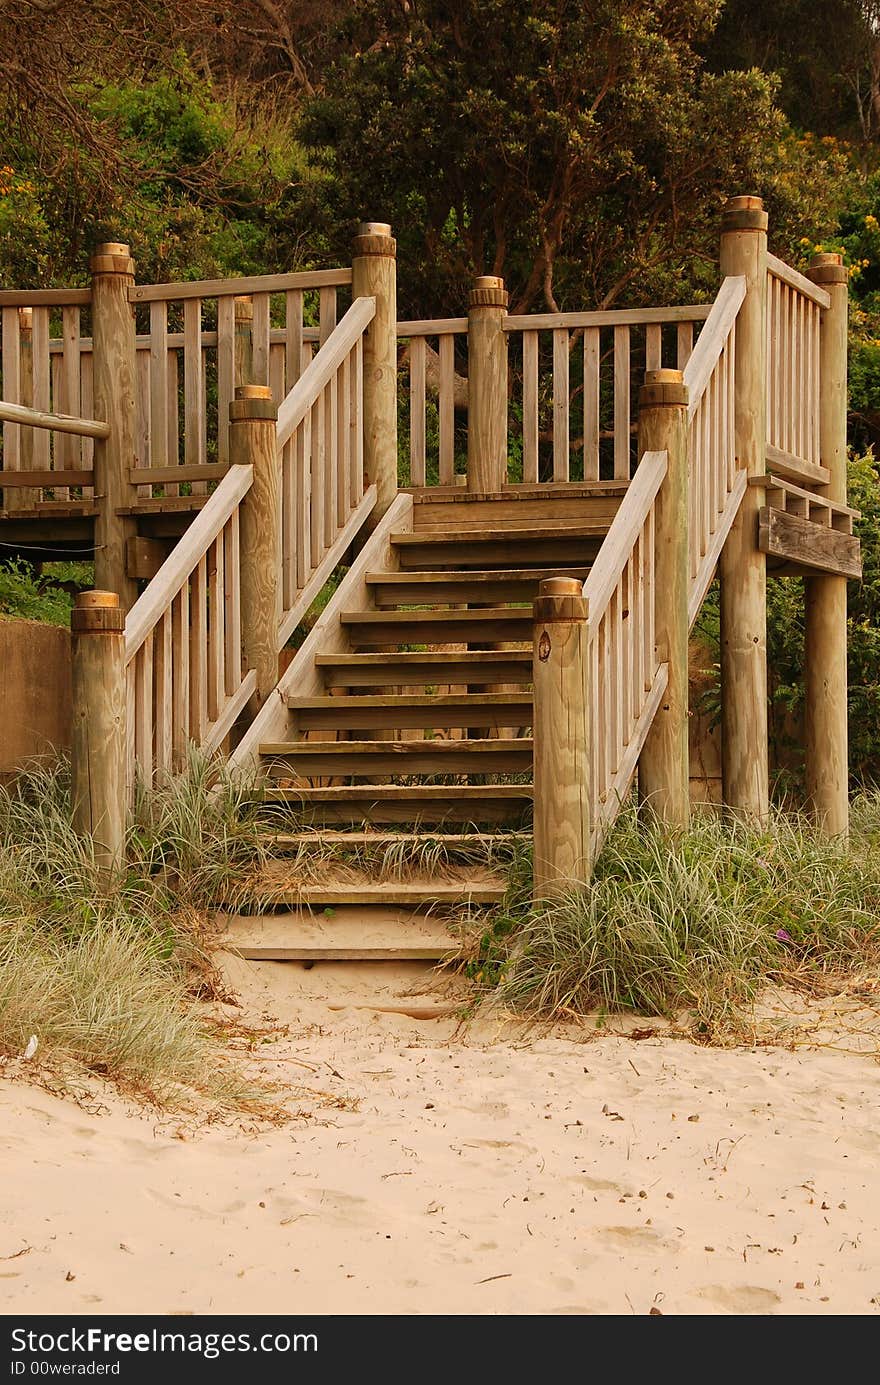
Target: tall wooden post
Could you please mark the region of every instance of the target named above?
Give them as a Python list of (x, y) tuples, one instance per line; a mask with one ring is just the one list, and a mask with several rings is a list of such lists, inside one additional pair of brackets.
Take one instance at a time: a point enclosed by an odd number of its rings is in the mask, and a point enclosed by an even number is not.
[(116, 592), (96, 590), (78, 594), (71, 616), (72, 656), (72, 702), (71, 793), (73, 827), (81, 835), (89, 835), (94, 839), (96, 860), (103, 868), (111, 872), (122, 866), (127, 812), (126, 765), (126, 734), (125, 615)]
[(480, 276), (470, 294), (468, 321), (468, 436), (467, 489), (473, 492), (500, 492), (507, 479), (508, 451), (508, 370), (507, 337), (504, 327), (508, 298), (502, 279), (496, 276)]
[[(808, 578), (805, 583), (806, 630), (805, 667), (806, 709), (806, 783), (808, 800), (820, 826), (830, 835), (843, 836), (848, 832), (847, 583), (844, 577), (824, 575)], [(830, 294), (831, 306), (822, 312), (820, 328), (820, 460), (832, 475), (823, 491), (833, 502), (847, 503), (847, 359), (848, 305), (847, 271), (839, 254), (814, 254), (808, 276)]]
[[(33, 381), (33, 310), (29, 307), (24, 307), (19, 309), (20, 370), (19, 397), (20, 403), (31, 408), (34, 404)], [(6, 510), (31, 509), (40, 497), (40, 492), (35, 488), (10, 488), (6, 491), (4, 503)], [(20, 468), (24, 471), (34, 469), (34, 428), (24, 427), (20, 429)]]
[(688, 720), (688, 507), (687, 388), (678, 369), (648, 370), (639, 398), (638, 454), (666, 450), (669, 466), (655, 506), (655, 628), (658, 657), (669, 664), (667, 689), (641, 753), (639, 764), (640, 798), (660, 822), (670, 827), (686, 827), (690, 818)]
[(109, 437), (95, 440), (94, 459), (95, 494), (98, 511), (95, 522), (95, 579), (97, 587), (116, 592), (124, 609), (129, 609), (138, 596), (137, 583), (126, 574), (126, 541), (136, 535), (135, 518), (118, 514), (118, 510), (131, 505), (134, 493), (129, 474), (135, 462), (136, 400), (136, 348), (134, 313), (128, 294), (134, 283), (134, 264), (126, 244), (108, 243), (99, 246), (90, 263), (92, 283), (93, 384), (95, 417), (110, 424)]
[(378, 498), (372, 517), (373, 522), (382, 517), (396, 497), (398, 484), (397, 425), (397, 315), (396, 244), (388, 223), (366, 222), (361, 224), (353, 244), (353, 297), (372, 296), (376, 301), (376, 313), (365, 333), (363, 359), (364, 423), (364, 465), (366, 482), (377, 486)]
[[(766, 637), (766, 559), (758, 547), (758, 513), (764, 502), (764, 488), (749, 485), (720, 558), (721, 627), (722, 773), (724, 803), (733, 811), (760, 821), (769, 810), (768, 728)], [(760, 197), (733, 197), (724, 208), (721, 241), (721, 271), (724, 276), (744, 276), (747, 292), (737, 320), (735, 354), (735, 446), (739, 464), (753, 477), (766, 473), (765, 390), (766, 333), (765, 322), (767, 217)]]
[(235, 296), (234, 301), (234, 387), (250, 384), (253, 379), (253, 299), (248, 296)]
[(249, 705), (249, 713), (254, 717), (278, 683), (278, 630), (280, 618), (280, 563), (281, 547), (278, 462), (276, 444), (277, 409), (268, 386), (250, 384), (237, 387), (230, 408), (230, 464), (250, 464), (253, 468), (253, 484), (242, 501), (240, 525), (242, 654), (247, 670), (256, 670), (257, 687)]
[(534, 698), (534, 829), (533, 862), (534, 898), (548, 898), (589, 879), (591, 868), (590, 704), (588, 644), (588, 608), (579, 580), (561, 577), (542, 580), (534, 607), (534, 651), (533, 674)]

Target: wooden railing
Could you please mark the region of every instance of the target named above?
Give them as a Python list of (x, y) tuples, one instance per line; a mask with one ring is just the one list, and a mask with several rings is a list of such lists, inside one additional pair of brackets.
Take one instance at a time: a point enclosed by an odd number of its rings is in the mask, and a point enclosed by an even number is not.
[(594, 860), (628, 790), (640, 751), (666, 685), (666, 665), (658, 662), (655, 639), (655, 501), (667, 472), (667, 453), (645, 453), (607, 534), (583, 590), (588, 615), (587, 704), (591, 729), (591, 791), (592, 855)]
[(723, 283), (704, 326), (697, 346), (684, 369), (684, 382), (688, 389), (688, 535), (689, 557), (689, 622), (693, 624), (713, 577), (721, 550), (748, 484), (746, 472), (737, 467), (735, 440), (735, 345), (736, 319), (746, 294), (746, 280), (740, 277), (727, 277)]
[(129, 784), (133, 783), (136, 771), (147, 785), (183, 767), (190, 741), (208, 751), (220, 746), (255, 687), (255, 673), (242, 671), (241, 581), (242, 563), (239, 540), (239, 508), (254, 479), (251, 466), (235, 466), (226, 475), (129, 613), (125, 622), (127, 687), (127, 756)]
[[(467, 414), (467, 381), (456, 372), (456, 354), (460, 364), (466, 352), (468, 318), (453, 318), (422, 321), (402, 321), (397, 324), (398, 338), (408, 342), (405, 360), (408, 368), (408, 389), (404, 400), (409, 414), (410, 460), (410, 484), (414, 486), (433, 484), (448, 486), (455, 483), (455, 443), (456, 409)], [(427, 408), (429, 396), (436, 399), (437, 436), (436, 447), (428, 448)]]
[[(31, 408), (44, 415), (91, 418), (93, 411), (91, 355), (81, 350), (83, 313), (88, 314), (91, 298), (89, 289), (56, 289), (30, 291), (0, 290), (0, 317), (3, 326), (0, 341), (0, 392), (5, 403)], [(71, 486), (81, 486), (84, 500), (93, 495), (88, 485), (93, 462), (93, 436), (68, 431), (24, 428), (11, 416), (4, 418), (1, 470), (5, 510), (28, 508), (39, 502), (68, 501)], [(28, 473), (68, 473), (40, 484), (35, 478), (25, 482)]]
[(767, 344), (766, 410), (767, 461), (770, 468), (780, 476), (802, 485), (820, 484), (828, 478), (821, 466), (819, 440), (820, 359), (819, 352), (821, 311), (830, 305), (830, 297), (826, 291), (774, 256), (768, 254), (766, 298)]
[(363, 337), (377, 310), (374, 298), (358, 297), (290, 391), (279, 409), (276, 438), (281, 467), (281, 615), (277, 647), (284, 645), (375, 504), (376, 487), (364, 488), (363, 377)]

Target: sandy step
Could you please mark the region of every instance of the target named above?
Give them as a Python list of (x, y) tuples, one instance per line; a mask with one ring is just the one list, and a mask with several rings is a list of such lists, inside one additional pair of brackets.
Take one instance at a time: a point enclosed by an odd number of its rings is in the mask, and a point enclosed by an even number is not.
[(356, 730), (399, 729), (443, 729), (473, 725), (475, 721), (487, 728), (511, 728), (532, 726), (532, 696), (530, 692), (518, 693), (486, 693), (441, 695), (385, 695), (305, 697), (286, 695), (285, 701), (292, 714), (291, 727), (301, 731), (332, 729)]
[(270, 775), (277, 778), (293, 773), (302, 777), (343, 776), (347, 778), (366, 777), (377, 774), (415, 775), (420, 774), (488, 774), (528, 772), (532, 765), (532, 740), (528, 738), (507, 738), (463, 740), (311, 741), (263, 743), (260, 747), (260, 754)]
[(317, 916), (301, 910), (265, 917), (233, 916), (227, 920), (227, 930), (222, 945), (242, 957), (254, 960), (326, 961), (438, 961), (458, 955), (461, 949), (461, 935), (434, 919), (408, 910), (376, 906), (364, 908), (346, 906), (335, 910), (332, 916)]
[(531, 684), (533, 661), (532, 649), (507, 651), (449, 652), (425, 652), (318, 654), (315, 660), (327, 687), (371, 687), (468, 685), (477, 687), (495, 684)]
[(532, 807), (532, 785), (388, 785), (362, 784), (354, 786), (332, 786), (312, 788), (265, 788), (260, 801), (269, 809), (285, 810), (305, 824), (348, 823), (361, 827), (370, 823), (398, 823), (413, 827), (423, 824), (437, 825), (454, 823), (481, 826), (505, 823), (520, 825)]

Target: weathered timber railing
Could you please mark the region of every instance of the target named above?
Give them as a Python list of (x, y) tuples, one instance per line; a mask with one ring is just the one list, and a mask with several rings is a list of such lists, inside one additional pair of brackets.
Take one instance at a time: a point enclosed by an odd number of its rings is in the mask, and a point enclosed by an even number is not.
[(279, 407), (276, 440), (281, 469), (280, 621), (277, 647), (284, 645), (375, 504), (375, 486), (364, 490), (363, 372), (364, 333), (375, 316), (376, 304), (372, 297), (358, 297)]
[[(455, 442), (456, 410), (467, 412), (467, 381), (456, 373), (456, 354), (461, 362), (466, 350), (468, 323), (467, 317), (421, 321), (402, 321), (397, 324), (398, 339), (408, 341), (406, 359), (408, 386), (404, 399), (409, 415), (410, 445), (410, 485), (423, 486), (433, 482), (445, 487), (455, 484)], [(430, 471), (427, 442), (427, 402), (430, 395), (436, 399), (437, 431), (436, 453), (432, 450)]]
[(827, 483), (828, 476), (820, 457), (820, 338), (821, 312), (830, 306), (829, 293), (774, 256), (767, 254), (766, 312), (767, 334), (766, 369), (766, 446), (768, 466), (779, 476), (803, 485)]
[(128, 614), (125, 623), (125, 659), (127, 682), (127, 760), (129, 785), (137, 772), (147, 785), (184, 766), (189, 741), (209, 751), (221, 744), (256, 686), (256, 672), (242, 670), (240, 504), (254, 482), (251, 466), (232, 467)]
[(589, 651), (589, 711), (594, 734), (591, 740), (592, 795), (591, 842), (594, 859), (628, 792), (644, 740), (665, 689), (667, 666), (658, 659), (655, 635), (655, 501), (667, 474), (668, 458), (665, 452), (644, 454), (582, 591), (588, 607)]
[(735, 439), (735, 343), (736, 319), (746, 294), (746, 281), (740, 276), (726, 277), (704, 326), (698, 345), (683, 371), (684, 383), (688, 391), (688, 529), (689, 583), (688, 606), (689, 624), (693, 624), (713, 577), (721, 550), (748, 484), (746, 473), (737, 467)]

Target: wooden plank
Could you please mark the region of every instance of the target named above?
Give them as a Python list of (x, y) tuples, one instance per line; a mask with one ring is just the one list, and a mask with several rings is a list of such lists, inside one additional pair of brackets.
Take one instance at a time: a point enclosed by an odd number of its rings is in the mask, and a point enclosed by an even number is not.
[[(158, 300), (180, 301), (258, 294), (269, 294), (297, 290), (349, 285), (353, 279), (350, 267), (281, 274), (198, 281), (181, 281), (152, 285), (135, 285), (129, 292), (129, 300), (134, 303)], [(56, 290), (51, 292), (68, 295), (63, 298), (55, 298), (43, 301), (58, 302), (90, 301), (90, 291), (84, 291), (88, 296), (84, 299), (76, 299), (76, 290)], [(0, 294), (0, 304), (5, 295)]]
[(629, 326), (615, 326), (614, 336), (614, 478), (629, 479), (631, 466), (630, 397), (630, 341)]
[[(0, 420), (7, 424), (23, 425), (77, 437), (106, 438), (109, 434), (109, 425), (101, 421), (81, 418), (52, 412), (48, 413), (5, 401), (0, 401)], [(73, 467), (61, 469), (80, 470), (75, 461)], [(6, 444), (3, 458), (7, 456)]]
[(662, 329), (659, 323), (649, 323), (646, 328), (646, 352), (645, 356), (646, 370), (659, 370), (662, 366)]
[(235, 378), (235, 305), (233, 296), (223, 296), (218, 299), (217, 308), (218, 317), (217, 346), (217, 457), (221, 466), (229, 462), (229, 407), (234, 398)]
[(507, 315), (503, 325), (506, 331), (573, 329), (643, 325), (649, 323), (702, 322), (709, 316), (710, 307), (706, 305), (683, 305), (668, 307), (615, 310), (588, 311), (519, 315)]
[(270, 772), (274, 772), (273, 761), (281, 777), (294, 773), (304, 777), (330, 775), (370, 777), (376, 774), (463, 774), (510, 773), (528, 770), (532, 761), (532, 739), (514, 737), (501, 739), (453, 741), (440, 739), (420, 741), (407, 740), (370, 742), (358, 741), (309, 741), (260, 743), (260, 753)]
[(202, 747), (207, 754), (219, 749), (256, 690), (257, 686), (257, 670), (251, 669), (243, 678), (236, 692), (227, 699), (218, 718), (206, 731), (202, 741)]
[(172, 654), (173, 762), (175, 770), (180, 771), (186, 766), (190, 721), (189, 669), (190, 665), (190, 595), (188, 584), (178, 592), (172, 603)]
[[(49, 413), (50, 407), (49, 308), (37, 306), (32, 311), (32, 405), (38, 412)], [(50, 465), (50, 440), (47, 432), (40, 430), (34, 434), (32, 462), (35, 469), (48, 469)]]
[(447, 335), (439, 338), (439, 477), (441, 484), (452, 482), (454, 477), (454, 337)]
[(688, 406), (688, 417), (692, 420), (745, 297), (746, 283), (744, 276), (728, 276), (724, 280), (706, 321), (696, 346), (684, 370), (684, 382), (689, 391)]
[(426, 485), (426, 344), (424, 338), (414, 338), (410, 344), (410, 456), (411, 460), (410, 475), (412, 484), (422, 486)]
[(92, 471), (85, 469), (67, 470), (63, 471), (48, 468), (41, 469), (10, 471), (3, 470), (0, 474), (0, 487), (11, 490), (27, 487), (49, 488), (55, 486), (84, 486), (90, 484), (93, 478)]
[(677, 331), (677, 369), (684, 371), (689, 361), (693, 351), (694, 339), (693, 322), (683, 322), (678, 324)]
[(205, 459), (202, 449), (202, 418), (204, 407), (202, 384), (201, 303), (198, 298), (189, 298), (184, 305), (184, 460), (187, 465), (203, 464)]
[(724, 544), (737, 513), (746, 490), (748, 477), (744, 469), (736, 473), (736, 478), (714, 532), (703, 556), (696, 564), (689, 593), (688, 604), (689, 628), (693, 625), (712, 580)]
[(207, 563), (208, 598), (207, 693), (208, 720), (212, 723), (216, 722), (225, 701), (225, 671), (224, 666), (225, 644), (225, 584), (223, 566), (223, 537), (221, 532), (208, 549)]
[[(149, 350), (150, 374), (151, 453), (149, 464), (164, 468), (173, 459), (168, 456), (168, 410), (172, 406), (168, 386), (167, 345), (167, 303), (155, 302), (150, 305), (150, 327)], [(176, 410), (176, 395), (172, 403)]]
[(296, 587), (301, 590), (306, 584), (311, 568), (310, 538), (311, 528), (312, 479), (311, 474), (311, 416), (307, 414), (293, 434), (292, 443), (294, 448), (293, 467), (293, 486), (296, 503), (294, 519), (294, 542), (296, 566)]
[(313, 361), (308, 364), (296, 384), (286, 397), (279, 409), (277, 436), (279, 449), (284, 444), (312, 406), (318, 394), (338, 369), (343, 359), (351, 350), (375, 315), (375, 299), (367, 297), (358, 297), (352, 305)]
[(202, 745), (208, 725), (207, 699), (208, 695), (207, 603), (207, 558), (203, 555), (197, 561), (190, 577), (191, 597), (189, 660), (190, 676), (190, 736), (197, 745)]
[[(145, 483), (140, 471), (150, 465), (152, 452), (151, 433), (152, 414), (151, 405), (151, 381), (150, 354), (146, 351), (135, 351), (136, 373), (135, 440), (135, 464), (130, 471), (131, 480), (137, 485), (137, 495), (146, 498), (151, 496), (152, 492), (151, 486)], [(161, 422), (161, 429), (163, 438), (167, 429), (164, 417)]]
[[(253, 383), (269, 386), (269, 345), (270, 323), (270, 299), (267, 292), (253, 294), (252, 357)], [(276, 405), (280, 402), (276, 399)]]
[(399, 338), (408, 338), (462, 334), (466, 333), (468, 328), (468, 320), (466, 316), (459, 318), (415, 320), (403, 320), (397, 322), (397, 334)]
[(229, 469), (228, 465), (220, 465), (213, 463), (191, 465), (133, 468), (129, 474), (132, 482), (153, 485), (164, 485), (172, 482), (221, 480), (227, 473)]
[(17, 424), (19, 420), (27, 421), (34, 412), (20, 404), (20, 373), (21, 367), (19, 311), (16, 307), (3, 307), (2, 312), (2, 377), (4, 403), (0, 407), (0, 417), (3, 421), (3, 470), (18, 471), (21, 465), (21, 432)]
[(152, 631), (139, 650), (135, 662), (135, 755), (144, 782), (148, 785), (153, 784), (154, 703), (153, 680), (153, 636)]
[[(168, 402), (167, 413), (167, 451), (166, 460), (169, 465), (179, 460), (179, 360), (177, 351), (169, 351), (167, 357), (168, 382), (167, 387)], [(172, 493), (177, 494), (176, 490)]]
[(766, 459), (768, 467), (773, 474), (787, 480), (808, 485), (827, 485), (830, 481), (830, 471), (823, 466), (815, 464), (786, 452), (768, 443), (766, 447)]
[(759, 510), (759, 524), (758, 547), (767, 555), (792, 563), (807, 571), (829, 572), (842, 577), (858, 579), (862, 574), (859, 539), (784, 511), (764, 507)]
[(566, 329), (556, 329), (553, 333), (553, 477), (555, 481), (567, 481), (569, 477), (569, 334)]
[(134, 579), (149, 581), (157, 574), (168, 555), (168, 543), (139, 536), (128, 537), (126, 544), (126, 575)]
[(241, 609), (240, 530), (239, 509), (234, 509), (223, 530), (224, 552), (225, 638), (225, 689), (227, 697), (232, 696), (242, 681)]
[(287, 292), (285, 302), (285, 325), (284, 334), (286, 387), (288, 394), (299, 378), (303, 369), (303, 290), (292, 290)]
[(171, 773), (173, 757), (173, 704), (172, 681), (173, 660), (172, 615), (169, 609), (163, 615), (157, 628), (154, 644), (155, 663), (155, 766), (158, 779), (161, 783)]
[(37, 290), (18, 290), (0, 289), (0, 308), (41, 307), (88, 306), (91, 302), (91, 289), (53, 288)]
[[(62, 332), (63, 350), (61, 376), (64, 411), (76, 417), (81, 414), (80, 361), (80, 309), (75, 306), (65, 306), (62, 310)], [(60, 430), (62, 436), (56, 442), (56, 459), (65, 467), (75, 468), (81, 464), (80, 445), (72, 440), (70, 429)]]

